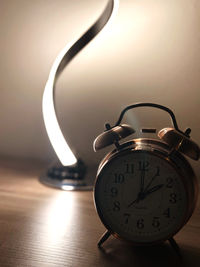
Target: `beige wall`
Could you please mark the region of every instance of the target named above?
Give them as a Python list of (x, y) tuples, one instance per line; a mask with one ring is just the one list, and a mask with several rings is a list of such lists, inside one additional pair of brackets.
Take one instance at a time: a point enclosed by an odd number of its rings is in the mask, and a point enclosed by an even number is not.
[[(92, 150), (92, 143), (94, 139), (103, 129), (104, 122), (114, 123), (123, 107), (134, 102), (154, 102), (169, 106), (175, 113), (181, 129), (192, 127), (192, 137), (199, 143), (200, 117), (199, 113), (200, 95), (200, 1), (194, 0), (121, 0), (118, 14), (109, 32), (103, 32), (80, 53), (64, 71), (57, 85), (56, 99), (59, 118), (64, 132), (73, 148), (78, 153), (89, 163), (96, 163), (105, 153), (94, 154)], [(0, 70), (0, 154), (20, 157), (37, 158), (48, 162), (57, 159), (48, 141), (44, 127), (41, 110), (41, 101), (43, 90), (51, 65), (57, 54), (64, 45), (84, 32), (99, 15), (107, 1), (93, 0), (53, 0), (0, 0), (0, 23), (1, 27), (0, 44), (1, 57)], [(150, 126), (160, 128), (170, 125), (168, 117), (162, 112), (150, 112), (149, 108), (143, 111), (127, 114), (127, 122), (132, 123), (136, 126)], [(200, 171), (199, 163), (194, 163), (196, 170)]]

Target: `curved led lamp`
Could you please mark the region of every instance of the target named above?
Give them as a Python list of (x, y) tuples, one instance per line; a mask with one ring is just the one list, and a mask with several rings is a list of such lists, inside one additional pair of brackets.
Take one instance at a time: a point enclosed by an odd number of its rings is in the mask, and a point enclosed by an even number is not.
[(60, 128), (57, 117), (55, 107), (55, 87), (57, 79), (63, 70), (78, 53), (106, 26), (108, 25), (116, 12), (118, 5), (118, 0), (109, 0), (103, 12), (97, 21), (77, 40), (66, 45), (56, 58), (53, 64), (44, 90), (42, 107), (45, 126), (50, 141), (56, 154), (63, 166), (61, 167), (51, 167), (46, 174), (40, 177), (40, 181), (45, 184), (51, 186), (63, 189), (64, 190), (87, 190), (92, 189), (94, 180), (92, 176), (87, 182), (85, 178), (86, 169), (83, 162), (77, 159), (67, 143)]

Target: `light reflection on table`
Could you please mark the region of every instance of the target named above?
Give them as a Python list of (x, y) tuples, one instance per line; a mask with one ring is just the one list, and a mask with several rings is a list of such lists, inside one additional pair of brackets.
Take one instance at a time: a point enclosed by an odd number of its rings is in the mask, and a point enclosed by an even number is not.
[(60, 239), (63, 238), (66, 233), (66, 231), (70, 231), (69, 230), (74, 213), (74, 202), (75, 196), (73, 193), (69, 192), (59, 192), (59, 194), (57, 195), (52, 199), (45, 212), (45, 221), (49, 242), (54, 243), (59, 242)]

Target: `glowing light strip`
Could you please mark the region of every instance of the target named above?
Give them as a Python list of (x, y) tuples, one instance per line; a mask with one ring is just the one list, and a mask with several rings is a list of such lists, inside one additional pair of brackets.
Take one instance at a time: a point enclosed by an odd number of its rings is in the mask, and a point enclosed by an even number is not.
[(113, 17), (116, 13), (119, 2), (118, 0), (109, 0), (107, 5), (103, 12), (99, 18), (88, 30), (85, 34), (84, 34), (76, 41), (66, 45), (62, 51), (58, 55), (53, 64), (44, 90), (42, 106), (44, 122), (49, 139), (52, 145), (54, 150), (62, 164), (65, 166), (73, 165), (78, 161), (68, 145), (64, 137), (58, 122), (56, 113), (55, 108), (54, 94), (55, 86), (56, 81), (59, 75), (69, 62), (75, 57), (77, 53), (91, 41), (104, 27)]

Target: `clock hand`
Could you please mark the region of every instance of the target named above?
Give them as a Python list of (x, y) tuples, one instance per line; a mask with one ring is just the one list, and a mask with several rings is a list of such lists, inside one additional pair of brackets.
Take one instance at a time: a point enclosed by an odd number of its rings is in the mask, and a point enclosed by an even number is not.
[(144, 183), (145, 175), (145, 171), (143, 171), (145, 170), (141, 171), (141, 180), (140, 189), (140, 193), (144, 191)]
[(157, 185), (148, 190), (149, 191), (139, 192), (139, 193), (136, 199), (129, 204), (128, 207), (128, 208), (134, 204), (140, 202), (138, 201), (143, 200), (145, 199), (147, 195), (151, 194), (156, 191), (157, 191), (163, 187), (164, 185), (165, 184), (161, 184)]
[(132, 206), (134, 203), (138, 203), (140, 199), (140, 194), (138, 194), (137, 198), (133, 201), (127, 206), (128, 208)]
[[(151, 193), (148, 190), (150, 186), (157, 176), (159, 176), (159, 167), (157, 167), (157, 171), (155, 175), (152, 178), (144, 190), (144, 181), (145, 173), (143, 170), (141, 173), (141, 178), (140, 191), (136, 199), (129, 204), (128, 207), (132, 206), (134, 203), (138, 203), (139, 201), (144, 199), (146, 197), (146, 193), (147, 191), (149, 195)], [(155, 191), (158, 190), (157, 188)]]
[(144, 198), (148, 195), (160, 189), (164, 186), (164, 184), (161, 184), (157, 185), (153, 187), (147, 191), (142, 192), (144, 193), (144, 194), (143, 198), (144, 196)]
[(141, 178), (140, 182), (141, 180), (140, 187), (140, 192), (138, 194), (137, 198), (128, 205), (128, 207), (132, 206), (134, 203), (138, 203), (141, 198), (141, 196), (143, 193), (144, 189), (144, 185), (145, 171), (143, 171), (145, 170), (141, 171)]
[(150, 186), (157, 176), (159, 176), (159, 167), (157, 167), (157, 172), (156, 173), (152, 178), (146, 187), (143, 192), (146, 192), (149, 188)]

